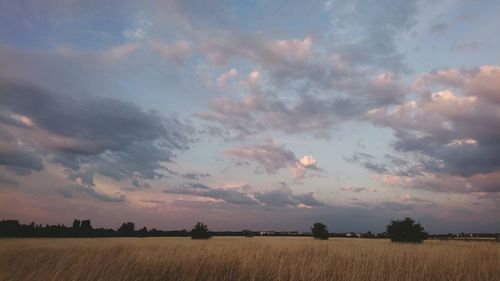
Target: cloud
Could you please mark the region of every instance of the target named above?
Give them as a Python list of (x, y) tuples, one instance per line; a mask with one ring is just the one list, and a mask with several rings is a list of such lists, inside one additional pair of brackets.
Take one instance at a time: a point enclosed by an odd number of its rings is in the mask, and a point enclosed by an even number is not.
[[(213, 98), (208, 105), (210, 109), (196, 115), (201, 118), (215, 123), (220, 126), (221, 131), (227, 130), (234, 139), (243, 139), (261, 132), (272, 131), (279, 131), (291, 135), (306, 134), (322, 138), (329, 138), (335, 125), (348, 120), (360, 120), (365, 119), (363, 113), (372, 108), (381, 106), (398, 104), (403, 101), (409, 89), (391, 72), (383, 72), (371, 76), (358, 73), (352, 75), (350, 79), (338, 78), (325, 78), (325, 83), (331, 84), (323, 87), (315, 84), (319, 81), (313, 82), (294, 80), (286, 85), (281, 85), (272, 79), (266, 79), (262, 71), (254, 70), (245, 78), (239, 81), (246, 95), (236, 95)], [(219, 86), (223, 85), (232, 72), (228, 72), (221, 75), (218, 79)], [(316, 71), (323, 73), (324, 69)], [(337, 86), (331, 86), (334, 82)]]
[(341, 187), (340, 190), (344, 192), (351, 192), (355, 193), (368, 192), (376, 192), (378, 191), (374, 188), (356, 187)]
[(313, 193), (294, 194), (288, 187), (284, 186), (264, 192), (251, 192), (252, 188), (246, 185), (235, 188), (214, 188), (198, 183), (188, 183), (180, 186), (164, 190), (164, 193), (189, 195), (214, 199), (224, 201), (225, 203), (232, 204), (254, 206), (264, 206), (272, 208), (311, 208), (325, 205), (325, 203), (319, 201), (314, 197)]
[[(500, 109), (500, 105), (496, 100), (498, 91), (495, 87), (498, 82), (491, 78), (498, 74), (495, 67), (482, 67), (471, 71), (449, 69), (421, 75), (415, 83), (420, 90), (424, 92), (420, 100), (413, 100), (391, 108), (384, 107), (368, 111), (367, 117), (376, 124), (393, 128), (396, 133), (397, 141), (393, 144), (396, 150), (404, 152), (416, 152), (426, 157), (430, 157), (430, 161), (423, 161), (426, 171), (448, 173), (467, 177), (480, 173), (489, 173), (500, 169), (500, 156), (499, 152), (500, 134), (497, 128), (500, 121), (500, 117), (497, 113)], [(437, 92), (425, 91), (429, 84), (437, 84), (451, 88)]]
[(173, 43), (168, 43), (160, 41), (156, 41), (152, 43), (152, 47), (165, 59), (179, 63), (183, 63), (187, 58), (190, 53), (191, 47), (189, 43), (185, 41), (181, 40)]
[(104, 61), (109, 63), (113, 63), (121, 61), (129, 57), (139, 49), (139, 44), (127, 42), (120, 45), (115, 45), (107, 48), (107, 49), (99, 51), (90, 51), (79, 49), (74, 47), (66, 46), (60, 46), (55, 49), (55, 55), (59, 56), (64, 59), (71, 61), (90, 62), (100, 62)]
[(442, 36), (449, 27), (446, 23), (441, 22), (437, 22), (433, 24), (432, 24), (430, 28), (431, 33)]
[(449, 87), (451, 91), (458, 90), (468, 97), (478, 97), (479, 99), (492, 102), (496, 104), (500, 104), (499, 91), (500, 81), (499, 83), (500, 73), (500, 67), (493, 65), (486, 65), (473, 68), (464, 68), (460, 69), (452, 68), (447, 68), (424, 73), (418, 75), (413, 86), (421, 91), (426, 91), (430, 86)]
[(387, 173), (388, 171), (386, 165), (382, 163), (378, 163), (374, 162), (375, 158), (373, 155), (366, 153), (360, 152), (356, 152), (350, 157), (345, 157), (344, 155), (343, 159), (348, 162), (360, 165), (364, 167), (369, 170), (370, 170), (379, 174)]
[(240, 98), (234, 97), (221, 97), (211, 100), (209, 104), (209, 110), (196, 115), (200, 118), (217, 123), (225, 130), (230, 130), (234, 139), (243, 139), (258, 133), (272, 130), (283, 132), (287, 134), (310, 134), (317, 137), (328, 138), (331, 130), (334, 125), (342, 121), (358, 118), (365, 109), (366, 105), (357, 100), (342, 97), (334, 98), (318, 98), (309, 94), (300, 95), (292, 102), (281, 99), (276, 93), (264, 90), (258, 72), (252, 72), (249, 78), (241, 83), (249, 88), (250, 93)]
[[(412, 87), (419, 94), (419, 99), (411, 100), (396, 106), (375, 108), (367, 112), (367, 117), (375, 124), (392, 128), (396, 137), (393, 147), (399, 152), (407, 155), (410, 153), (415, 156), (403, 162), (393, 157), (386, 157), (393, 165), (386, 176), (398, 178), (397, 184), (434, 191), (466, 193), (479, 192), (499, 192), (493, 183), (500, 169), (500, 134), (498, 128), (500, 121), (500, 112), (499, 88), (500, 68), (495, 66), (484, 66), (470, 69), (456, 69), (450, 68), (428, 72), (418, 75)], [(400, 166), (396, 170), (394, 166)]]
[(201, 41), (201, 49), (209, 61), (215, 64), (220, 65), (227, 64), (232, 57), (242, 57), (257, 62), (278, 76), (282, 75), (291, 66), (304, 66), (310, 58), (310, 51), (312, 43), (312, 38), (279, 40), (269, 40), (253, 34), (243, 34), (235, 32), (227, 32), (218, 34), (209, 38), (203, 38)]
[[(402, 102), (408, 93), (407, 86), (399, 80), (404, 66), (401, 55), (397, 52), (396, 41), (399, 34), (413, 26), (417, 12), (417, 1), (405, 1), (401, 3), (390, 0), (384, 0), (380, 8), (373, 9), (370, 1), (335, 1), (331, 3), (335, 8), (333, 35), (339, 38), (336, 42), (325, 42), (308, 35), (301, 38), (276, 39), (253, 33), (230, 30), (216, 32), (210, 36), (201, 36), (199, 40), (200, 48), (207, 60), (218, 66), (231, 64), (233, 58), (259, 65), (241, 84), (248, 88), (248, 94), (242, 97), (226, 97), (213, 99), (209, 104), (210, 110), (197, 115), (202, 118), (216, 123), (236, 139), (242, 139), (260, 132), (279, 131), (288, 134), (309, 134), (315, 137), (329, 138), (335, 125), (347, 120), (363, 120), (363, 113), (374, 107), (398, 104)], [(343, 41), (345, 34), (350, 34), (352, 29), (358, 37)], [(387, 9), (394, 13), (387, 17)]]
[(28, 147), (24, 145), (18, 145), (4, 141), (0, 141), (0, 166), (3, 166), (19, 175), (29, 175), (33, 171), (41, 171), (43, 168), (42, 158), (38, 154)]
[(186, 184), (175, 188), (171, 188), (163, 191), (166, 193), (173, 194), (180, 194), (191, 195), (215, 199), (222, 200), (227, 203), (234, 204), (249, 205), (258, 204), (251, 196), (247, 194), (242, 191), (235, 189), (213, 188), (205, 185), (196, 183), (191, 184)]
[(118, 100), (83, 95), (75, 96), (68, 94), (62, 95), (44, 90), (32, 85), (3, 80), (0, 80), (0, 115), (5, 116), (19, 115), (30, 121), (30, 126), (18, 126), (0, 119), (0, 139), (2, 140), (0, 165), (24, 174), (34, 170), (39, 171), (43, 169), (43, 159), (64, 168), (68, 179), (81, 182), (88, 189), (95, 185), (93, 179), (96, 173), (120, 181), (128, 180), (136, 187), (148, 187), (144, 181), (163, 177), (164, 163), (172, 162), (176, 151), (186, 150), (192, 142), (193, 130), (175, 118), (167, 118), (151, 111), (146, 111), (134, 104)]
[(454, 193), (485, 193), (493, 199), (500, 191), (500, 184), (497, 183), (500, 178), (500, 171), (490, 173), (478, 174), (470, 177), (466, 177), (443, 174), (434, 174), (430, 173), (423, 176), (415, 177), (411, 178), (406, 181), (405, 186), (412, 188), (416, 188), (435, 192)]
[(181, 175), (181, 176), (188, 179), (194, 180), (198, 180), (206, 177), (210, 177), (212, 175), (208, 173), (199, 173), (193, 172), (189, 172), (187, 173)]
[[(338, 46), (344, 59), (353, 64), (364, 65), (371, 67), (389, 69), (395, 71), (400, 71), (406, 68), (403, 62), (403, 57), (397, 49), (397, 42), (398, 36), (412, 28), (416, 22), (416, 17), (418, 14), (418, 0), (405, 1), (387, 0), (380, 1), (374, 6), (371, 0), (359, 0), (353, 1), (340, 0), (331, 2), (335, 12), (332, 18), (333, 30), (335, 30), (337, 36), (337, 40), (341, 41)], [(349, 37), (345, 38), (346, 34), (350, 34), (356, 32), (356, 41)], [(342, 40), (350, 38), (351, 40)]]
[(141, 200), (141, 202), (145, 203), (156, 204), (160, 205), (165, 203), (164, 201), (158, 200), (150, 199), (148, 200)]
[(285, 167), (293, 166), (297, 161), (295, 154), (291, 151), (287, 149), (282, 145), (279, 145), (272, 141), (267, 141), (269, 142), (259, 145), (247, 146), (243, 147), (231, 148), (226, 151), (227, 155), (234, 158), (247, 159), (255, 161), (261, 165), (265, 170), (269, 174), (273, 174), (278, 170)]
[(222, 74), (217, 78), (217, 84), (221, 90), (225, 88), (226, 86), (227, 81), (238, 76), (239, 73), (238, 73), (237, 69), (233, 68)]
[(290, 189), (286, 187), (281, 187), (281, 188), (261, 193), (259, 192), (254, 195), (256, 199), (263, 203), (267, 206), (272, 207), (293, 207), (300, 208), (304, 206), (308, 207), (321, 206), (325, 204), (314, 198), (313, 193), (309, 193), (294, 195)]
[(293, 175), (295, 179), (302, 179), (308, 170), (312, 171), (321, 172), (323, 171), (316, 165), (317, 161), (310, 155), (304, 155), (302, 158), (298, 159), (298, 160), (292, 168), (292, 175)]
[(91, 197), (100, 201), (109, 202), (119, 202), (117, 203), (125, 202), (126, 199), (124, 195), (119, 193), (112, 195), (100, 192), (91, 187), (82, 185), (73, 185), (69, 186), (63, 187), (57, 191), (66, 198), (70, 198), (73, 197), (74, 192), (78, 192), (83, 193)]
[(9, 186), (14, 186), (14, 187), (19, 185), (19, 182), (14, 179), (4, 175), (1, 172), (0, 175), (0, 186), (6, 185)]
[(254, 145), (231, 148), (225, 151), (225, 154), (233, 158), (247, 160), (252, 160), (256, 162), (269, 174), (274, 174), (279, 170), (286, 167), (290, 167), (293, 177), (296, 179), (300, 179), (304, 177), (307, 171), (316, 172), (316, 174), (324, 171), (317, 166), (317, 161), (310, 155), (305, 155), (298, 159), (292, 151), (285, 148), (284, 145), (280, 145), (269, 139), (266, 143), (258, 145)]

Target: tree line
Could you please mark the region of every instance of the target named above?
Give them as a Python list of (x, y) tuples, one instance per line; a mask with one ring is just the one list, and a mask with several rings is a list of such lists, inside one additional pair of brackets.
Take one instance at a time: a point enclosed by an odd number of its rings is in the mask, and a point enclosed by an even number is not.
[[(391, 239), (392, 242), (401, 242), (420, 243), (424, 240), (428, 238), (428, 234), (420, 223), (415, 222), (412, 218), (407, 217), (401, 220), (392, 220), (386, 227), (387, 237)], [(316, 222), (311, 228), (312, 235), (315, 239), (324, 240), (329, 239), (330, 235), (328, 231), (328, 227), (324, 223)]]
[(29, 224), (21, 224), (16, 220), (6, 220), (0, 221), (0, 237), (171, 237), (185, 237), (189, 236), (189, 231), (185, 230), (171, 230), (173, 231), (158, 230), (154, 228), (148, 229), (144, 227), (137, 230), (134, 222), (125, 222), (118, 229), (94, 228), (91, 223), (91, 220), (79, 220), (75, 219), (71, 227), (59, 224), (57, 225), (46, 225), (36, 224), (33, 222)]
[[(214, 236), (239, 236), (252, 237), (261, 233), (249, 230), (235, 231), (210, 231), (207, 225), (202, 222), (198, 222), (190, 231), (186, 230), (172, 230), (168, 231), (155, 229), (156, 228), (149, 229), (145, 227), (137, 229), (135, 223), (131, 222), (124, 222), (121, 226), (116, 229), (96, 228), (92, 226), (91, 220), (81, 220), (75, 219), (71, 226), (59, 225), (42, 225), (33, 223), (27, 224), (21, 224), (16, 220), (6, 220), (0, 221), (0, 237), (190, 237), (193, 239), (208, 239)], [(395, 242), (412, 242), (417, 243), (421, 242), (429, 237), (423, 226), (410, 218), (403, 218), (405, 219), (391, 221), (386, 227), (386, 232), (381, 235), (375, 235), (369, 232), (362, 237), (366, 238), (388, 238)], [(315, 239), (322, 240), (326, 240), (332, 237), (346, 237), (339, 234), (330, 233), (327, 225), (317, 222), (312, 225), (310, 233), (298, 234), (292, 236), (311, 236)], [(276, 233), (280, 236), (287, 236), (287, 233)], [(437, 238), (441, 239), (441, 235), (435, 235), (431, 238)]]

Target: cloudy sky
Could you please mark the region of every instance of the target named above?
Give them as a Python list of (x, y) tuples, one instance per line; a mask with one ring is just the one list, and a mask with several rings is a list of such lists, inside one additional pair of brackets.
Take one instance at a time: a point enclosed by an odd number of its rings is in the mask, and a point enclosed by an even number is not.
[(94, 226), (117, 227), (124, 221), (164, 229), (190, 228), (196, 221), (204, 221), (212, 229), (305, 230), (317, 220), (328, 224), (331, 231), (383, 231), (389, 220), (410, 216), (421, 222), (430, 232), (500, 232), (500, 1), (445, 0), (217, 1), (131, 1), (26, 0), (22, 1), (0, 1), (0, 219), (18, 219), (23, 222), (70, 223), (73, 218), (92, 219)]

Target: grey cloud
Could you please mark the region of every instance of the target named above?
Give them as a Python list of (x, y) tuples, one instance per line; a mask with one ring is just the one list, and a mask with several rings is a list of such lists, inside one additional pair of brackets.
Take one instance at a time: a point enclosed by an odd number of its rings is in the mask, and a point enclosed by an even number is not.
[(495, 171), (500, 168), (500, 147), (493, 145), (449, 145), (452, 140), (443, 142), (430, 137), (417, 138), (404, 138), (397, 140), (394, 147), (401, 151), (412, 152), (416, 151), (437, 159), (443, 160), (446, 166), (426, 165), (427, 170), (434, 172), (444, 172), (457, 175), (470, 176), (479, 173), (487, 173)]
[(23, 151), (23, 148), (12, 145), (4, 145), (0, 142), (0, 166), (3, 166), (19, 175), (29, 175), (33, 171), (40, 171), (43, 169), (43, 165), (41, 157), (35, 153), (27, 150)]
[(202, 178), (208, 177), (212, 176), (208, 173), (204, 173), (188, 172), (189, 173), (182, 174), (182, 177), (193, 180), (198, 180)]
[(404, 177), (423, 176), (425, 171), (433, 169), (439, 169), (439, 163), (432, 159), (423, 157), (417, 157), (410, 155), (405, 155), (407, 160), (402, 159), (393, 155), (386, 154), (382, 160), (377, 159), (376, 157), (370, 154), (361, 152), (355, 152), (352, 156), (348, 157), (344, 156), (343, 159), (348, 162), (361, 166), (368, 170), (372, 171), (378, 174), (389, 174)]
[(88, 186), (78, 185), (73, 185), (69, 186), (63, 187), (57, 191), (66, 198), (72, 198), (75, 192), (79, 192), (87, 195), (97, 200), (107, 202), (125, 202), (126, 199), (124, 195), (119, 193), (112, 195), (105, 194), (97, 191), (93, 188)]
[[(151, 111), (146, 111), (131, 103), (112, 99), (81, 95), (75, 96), (70, 94), (60, 95), (30, 85), (0, 80), (0, 111), (23, 116), (29, 126), (24, 128), (13, 127), (10, 123), (3, 122), (2, 139), (11, 139), (13, 133), (22, 138), (24, 149), (21, 153), (19, 145), (11, 140), (8, 145), (18, 148), (5, 150), (0, 157), (0, 164), (12, 169), (37, 170), (43, 169), (42, 156), (51, 162), (64, 167), (68, 178), (72, 180), (80, 179), (90, 189), (94, 184), (93, 179), (96, 173), (107, 176), (119, 181), (130, 180), (133, 186), (148, 187), (147, 180), (163, 177), (161, 170), (165, 170), (163, 163), (172, 162), (176, 151), (186, 150), (193, 141), (194, 130), (175, 118), (167, 118)], [(32, 151), (31, 155), (26, 151)]]
[(324, 203), (317, 200), (312, 193), (295, 194), (287, 187), (283, 186), (280, 188), (264, 192), (250, 192), (250, 188), (246, 185), (239, 188), (214, 188), (198, 183), (190, 183), (164, 190), (165, 193), (174, 194), (181, 194), (197, 196), (216, 199), (225, 201), (226, 203), (244, 205), (262, 205), (273, 208), (286, 208), (291, 207), (295, 208), (303, 206), (314, 207), (326, 205)]
[(19, 184), (19, 182), (14, 179), (4, 175), (5, 174), (0, 173), (0, 186), (4, 185), (13, 186), (18, 186)]
[(302, 204), (308, 206), (321, 206), (326, 204), (321, 202), (314, 198), (313, 193), (297, 194), (296, 196), (289, 188), (284, 187), (266, 192), (258, 192), (254, 194), (255, 198), (269, 207), (278, 207), (280, 208), (292, 206), (293, 207), (301, 207), (298, 205)]
[(376, 192), (376, 189), (372, 188), (358, 187), (341, 187), (340, 190), (346, 192), (352, 192), (356, 193), (367, 192)]
[(385, 164), (381, 163), (375, 163), (374, 161), (375, 157), (372, 155), (365, 153), (360, 152), (356, 152), (350, 157), (342, 157), (348, 162), (360, 165), (366, 168), (367, 169), (380, 174), (386, 173), (389, 171), (388, 170)]
[(298, 39), (276, 40), (269, 39), (256, 34), (232, 32), (217, 33), (209, 38), (201, 38), (201, 48), (208, 60), (216, 64), (226, 64), (232, 57), (243, 58), (259, 64), (268, 72), (275, 83), (282, 85), (288, 82), (292, 82), (303, 79), (319, 85), (332, 85), (332, 81), (328, 80), (335, 80), (346, 75), (346, 71), (332, 61), (323, 53), (316, 53), (313, 57), (311, 48), (313, 39), (309, 37)]
[[(447, 122), (453, 126), (452, 130), (445, 129), (439, 130), (433, 126), (437, 123), (431, 124), (424, 123), (433, 121), (429, 120), (414, 120), (420, 123), (416, 129), (427, 134), (427, 136), (421, 136), (408, 132), (402, 124), (407, 121), (400, 117), (387, 122), (381, 121), (396, 130), (397, 141), (393, 144), (395, 149), (402, 152), (416, 152), (420, 154), (443, 162), (443, 164), (430, 160), (421, 162), (425, 169), (431, 172), (443, 172), (467, 177), (479, 173), (487, 173), (495, 171), (500, 168), (500, 147), (498, 147), (500, 136), (496, 129), (499, 119), (493, 116), (480, 116), (491, 114), (486, 105), (476, 102), (474, 105), (474, 112), (485, 106), (484, 110), (462, 116), (456, 116), (439, 120), (441, 124)], [(434, 112), (421, 119), (431, 118), (439, 112)], [(393, 121), (393, 125), (388, 123)]]
[[(236, 132), (235, 138), (244, 138), (266, 130), (277, 130), (290, 134), (310, 134), (316, 137), (329, 138), (335, 125), (343, 121), (355, 119), (363, 119), (363, 113), (374, 107), (397, 104), (403, 101), (408, 92), (407, 87), (400, 80), (398, 71), (405, 68), (395, 46), (396, 35), (412, 26), (417, 10), (417, 1), (384, 1), (374, 4), (369, 1), (334, 1), (335, 17), (339, 22), (344, 23), (347, 31), (351, 25), (362, 30), (362, 39), (355, 43), (344, 45), (317, 40), (324, 45), (332, 45), (331, 49), (315, 48), (316, 38), (308, 37), (296, 39), (274, 40), (256, 34), (240, 33), (234, 31), (218, 32), (208, 38), (201, 38), (200, 45), (207, 59), (217, 64), (226, 64), (233, 58), (244, 59), (260, 65), (261, 76), (268, 78), (259, 85), (254, 85), (249, 94), (240, 99), (227, 97), (214, 99), (209, 105), (211, 110), (197, 115), (202, 118), (217, 123), (223, 128), (217, 131), (227, 133), (224, 129)], [(377, 14), (378, 7), (385, 7)], [(389, 15), (387, 9), (395, 12)]]
[(208, 186), (200, 183), (187, 183), (182, 186), (189, 189), (192, 189), (207, 190), (212, 189)]
[(155, 200), (149, 199), (151, 200), (142, 200), (140, 201), (146, 203), (159, 204), (164, 204), (164, 201), (159, 200)]
[(387, 154), (386, 153), (385, 158), (389, 160), (393, 165), (401, 167), (405, 167), (408, 166), (409, 162), (408, 161), (392, 155)]
[(255, 161), (265, 169), (268, 174), (271, 174), (282, 168), (292, 166), (297, 162), (297, 158), (293, 152), (287, 149), (283, 145), (279, 145), (273, 142), (268, 142), (264, 144), (242, 147), (227, 149), (226, 154), (232, 157), (246, 159), (251, 159)]
[[(235, 159), (252, 160), (258, 163), (258, 168), (262, 168), (269, 174), (273, 174), (282, 168), (289, 167), (295, 180), (301, 179), (307, 176), (318, 176), (325, 171), (317, 165), (317, 163), (313, 156), (307, 155), (302, 156), (300, 159), (291, 151), (285, 148), (284, 145), (280, 145), (271, 140), (269, 140), (263, 144), (253, 145), (231, 148), (225, 151), (227, 155)], [(237, 163), (242, 162), (238, 160)]]
[(249, 95), (240, 100), (231, 98), (223, 98), (215, 100), (210, 103), (210, 111), (198, 114), (203, 119), (218, 123), (224, 128), (234, 131), (236, 134), (234, 138), (241, 139), (254, 135), (260, 131), (271, 130), (276, 130), (284, 132), (288, 134), (298, 134), (309, 133), (315, 136), (324, 138), (328, 138), (331, 130), (334, 125), (343, 120), (347, 120), (356, 116), (363, 112), (364, 106), (360, 103), (352, 99), (344, 98), (332, 99), (319, 99), (309, 95), (304, 95), (300, 96), (297, 102), (290, 105), (280, 100), (275, 96), (257, 93)]
[(307, 206), (322, 206), (326, 204), (320, 201), (315, 198), (312, 192), (309, 192), (309, 193), (294, 195), (292, 197), (294, 200), (300, 204), (303, 204)]
[(340, 31), (338, 36), (342, 36), (342, 32), (349, 32), (349, 30), (355, 30), (363, 32), (358, 41), (341, 47), (348, 61), (377, 67), (381, 67), (385, 69), (402, 70), (406, 68), (402, 61), (403, 57), (398, 52), (395, 41), (400, 33), (408, 30), (415, 24), (418, 11), (418, 0), (407, 1), (387, 0), (379, 1), (365, 0), (349, 1), (343, 0), (335, 1), (331, 1), (335, 11), (333, 19), (334, 26)]
[(445, 174), (426, 174), (422, 176), (417, 176), (412, 178), (411, 182), (407, 185), (412, 188), (416, 188), (435, 192), (456, 193), (483, 193), (492, 198), (496, 195), (495, 194), (500, 192), (500, 184), (498, 183), (500, 179), (500, 172), (496, 171), (491, 173), (478, 174), (468, 177), (456, 176)]
[(256, 199), (257, 199), (268, 206), (275, 207), (280, 207), (293, 206), (297, 204), (291, 197), (292, 193), (290, 189), (286, 188), (282, 188), (278, 189), (263, 193), (258, 193), (255, 195)]
[[(394, 128), (396, 139), (392, 146), (399, 152), (412, 155), (416, 158), (394, 174), (412, 178), (412, 186), (435, 191), (456, 192), (494, 192), (499, 186), (491, 183), (500, 169), (500, 131), (498, 127), (500, 119), (497, 113), (500, 109), (498, 97), (500, 70), (497, 66), (483, 66), (471, 69), (442, 69), (419, 75), (414, 84), (414, 89), (421, 93), (420, 99), (404, 103), (393, 108), (382, 107), (368, 111), (367, 116), (374, 124)], [(443, 91), (432, 92), (437, 87)], [(395, 164), (394, 159), (387, 159)], [(445, 182), (454, 186), (446, 186)]]
[(399, 201), (388, 201), (382, 202), (373, 208), (380, 209), (385, 209), (390, 211), (399, 212), (406, 212), (411, 211), (413, 212), (419, 209), (426, 208), (432, 208), (437, 206), (437, 204), (430, 200), (424, 199), (407, 195), (399, 199)]
[(432, 24), (430, 28), (430, 31), (435, 34), (441, 34), (445, 32), (449, 27), (446, 23), (441, 22), (437, 22), (437, 23)]
[(180, 194), (191, 195), (210, 198), (222, 200), (228, 203), (234, 204), (249, 205), (257, 204), (257, 202), (251, 197), (245, 193), (239, 190), (235, 189), (213, 188), (209, 187), (205, 185), (194, 183), (189, 184), (178, 187), (164, 190), (165, 193), (174, 194)]
[[(231, 31), (217, 33), (209, 38), (201, 38), (201, 48), (208, 60), (218, 64), (228, 63), (231, 58), (242, 58), (260, 65), (267, 84), (265, 93), (258, 84), (249, 94), (240, 100), (234, 98), (218, 98), (210, 103), (211, 111), (199, 114), (202, 118), (219, 123), (224, 128), (236, 131), (238, 139), (266, 130), (278, 130), (290, 134), (309, 133), (317, 137), (328, 137), (334, 125), (345, 120), (362, 119), (362, 113), (374, 107), (401, 103), (408, 91), (399, 78), (397, 71), (405, 68), (395, 46), (396, 35), (401, 31), (411, 27), (417, 12), (416, 1), (407, 1), (401, 2), (389, 0), (375, 5), (369, 1), (335, 1), (335, 17), (340, 22), (346, 22), (346, 31), (351, 26), (355, 26), (363, 31), (363, 35), (359, 42), (345, 45), (332, 44), (332, 49), (314, 48), (315, 38), (309, 37), (297, 39), (274, 40), (258, 35)], [(373, 6), (384, 7), (379, 15)], [(290, 92), (294, 95), (293, 100), (281, 98), (290, 96)], [(391, 10), (394, 14), (387, 14), (387, 9)]]

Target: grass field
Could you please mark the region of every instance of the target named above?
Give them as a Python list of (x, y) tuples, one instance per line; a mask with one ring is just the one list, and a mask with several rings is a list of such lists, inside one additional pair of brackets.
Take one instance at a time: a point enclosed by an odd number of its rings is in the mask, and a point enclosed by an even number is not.
[(500, 281), (500, 243), (490, 242), (444, 241), (427, 241), (420, 245), (396, 244), (386, 240), (344, 239), (331, 239), (327, 241), (317, 241), (310, 238), (256, 238), (216, 238), (206, 241), (195, 241), (188, 238), (124, 238), (80, 239), (0, 239), (0, 280), (94, 280), (112, 281), (117, 280), (336, 280), (378, 280), (382, 281), (401, 280)]

